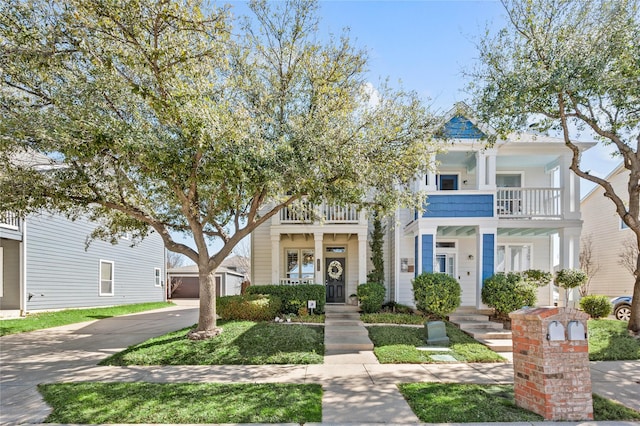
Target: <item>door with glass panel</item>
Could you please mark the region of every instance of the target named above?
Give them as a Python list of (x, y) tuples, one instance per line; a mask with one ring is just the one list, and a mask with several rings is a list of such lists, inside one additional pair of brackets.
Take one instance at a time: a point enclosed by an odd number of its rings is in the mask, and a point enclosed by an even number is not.
[(325, 282), (326, 292), (326, 303), (344, 303), (346, 299), (345, 296), (345, 258), (328, 258), (326, 261)]

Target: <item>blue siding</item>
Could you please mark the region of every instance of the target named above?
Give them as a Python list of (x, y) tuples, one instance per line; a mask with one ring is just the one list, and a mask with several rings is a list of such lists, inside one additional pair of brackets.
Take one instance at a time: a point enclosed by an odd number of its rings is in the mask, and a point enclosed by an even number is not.
[(430, 235), (422, 235), (422, 272), (433, 272), (433, 261), (434, 257), (433, 246), (433, 240), (434, 236), (429, 234)]
[[(81, 219), (72, 222), (61, 216), (48, 216), (29, 217), (26, 240), (27, 250), (26, 266), (27, 270), (27, 291), (35, 295), (27, 304), (27, 310), (57, 309), (62, 308), (104, 306), (159, 301), (164, 300), (165, 286), (155, 286), (154, 268), (161, 268), (162, 281), (165, 281), (164, 252), (163, 242), (157, 233), (151, 234), (135, 247), (130, 247), (131, 241), (123, 240), (115, 245), (99, 240), (93, 241), (87, 249), (84, 243), (95, 227), (91, 222)], [(110, 296), (99, 296), (99, 260), (114, 261), (114, 294)]]
[(495, 256), (494, 244), (495, 240), (495, 234), (482, 234), (482, 281), (494, 274)]
[(493, 217), (494, 213), (494, 206), (493, 195), (489, 194), (472, 194), (468, 195), (430, 195), (428, 198), (428, 205), (423, 214), (423, 218), (452, 217)]
[(469, 120), (463, 116), (457, 115), (445, 124), (442, 132), (445, 137), (460, 139), (481, 139), (487, 136), (482, 132)]

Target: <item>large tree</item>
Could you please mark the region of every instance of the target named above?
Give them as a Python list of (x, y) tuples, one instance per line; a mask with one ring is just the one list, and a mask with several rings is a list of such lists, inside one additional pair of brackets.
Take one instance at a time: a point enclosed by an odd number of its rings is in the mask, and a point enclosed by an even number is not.
[[(200, 310), (198, 326), (191, 337), (201, 338), (219, 333), (216, 323), (214, 271), (239, 241), (285, 207), (305, 197), (312, 202), (373, 204), (391, 209), (400, 202), (418, 206), (420, 200), (406, 191), (412, 178), (428, 164), (431, 119), (415, 94), (391, 89), (383, 82), (375, 87), (366, 81), (367, 55), (353, 46), (346, 34), (335, 39), (318, 33), (317, 2), (302, 0), (272, 3), (253, 1), (244, 24), (233, 27), (229, 10), (205, 6), (199, 0), (5, 0), (0, 7), (0, 157), (0, 210), (26, 214), (44, 209), (74, 216), (87, 215), (100, 224), (93, 237), (109, 238), (127, 232), (139, 239), (153, 231), (160, 235), (169, 250), (185, 255), (198, 265), (200, 281)], [(44, 153), (57, 162), (45, 172), (9, 161), (20, 151)], [(195, 249), (173, 238), (179, 232), (193, 236)], [(207, 244), (211, 238), (222, 242), (222, 248), (213, 253)]]
[[(474, 80), (471, 89), (475, 96), (475, 105), (482, 117), (504, 133), (536, 125), (539, 130), (561, 132), (567, 147), (574, 153), (570, 168), (575, 174), (604, 188), (604, 196), (610, 199), (620, 217), (634, 233), (636, 241), (640, 241), (639, 200), (640, 160), (638, 145), (640, 138), (640, 13), (638, 0), (503, 0), (510, 24), (496, 35), (490, 34), (479, 43), (480, 64), (470, 75)], [(608, 181), (592, 174), (582, 166), (580, 151), (574, 137), (580, 131), (593, 135), (603, 144), (612, 146), (622, 161), (628, 175), (626, 190), (616, 192)], [(640, 257), (635, 260), (634, 274), (635, 278), (632, 316), (628, 326), (630, 332), (640, 335)]]

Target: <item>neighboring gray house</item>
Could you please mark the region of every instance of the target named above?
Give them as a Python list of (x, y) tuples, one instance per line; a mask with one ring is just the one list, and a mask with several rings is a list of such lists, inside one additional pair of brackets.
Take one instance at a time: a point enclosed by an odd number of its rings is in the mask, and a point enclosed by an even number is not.
[(71, 221), (62, 216), (45, 214), (21, 220), (12, 216), (0, 218), (0, 316), (10, 316), (35, 311), (68, 308), (107, 306), (165, 300), (164, 279), (165, 275), (163, 242), (157, 234), (151, 234), (135, 247), (130, 247), (130, 241), (123, 239), (116, 245), (99, 240), (93, 241), (86, 249), (86, 240), (96, 226), (86, 220)]
[[(86, 247), (87, 239), (95, 228), (95, 223), (82, 219), (71, 221), (60, 215), (45, 214), (32, 215), (22, 219), (12, 214), (0, 215), (0, 317), (9, 317), (21, 315), (35, 311), (71, 308), (108, 306), (165, 300), (165, 266), (164, 245), (158, 234), (152, 233), (135, 247), (131, 247), (131, 241), (123, 239), (117, 245), (97, 240)], [(28, 161), (33, 167), (46, 166), (51, 161), (45, 157), (25, 156), (17, 161)]]
[[(168, 297), (172, 299), (185, 298), (199, 298), (199, 281), (197, 265), (186, 266), (168, 269), (167, 274), (167, 279), (170, 284), (168, 288)], [(221, 266), (215, 271), (216, 293), (217, 296), (222, 296), (237, 295), (241, 294), (242, 284), (245, 279), (245, 274), (228, 267)]]

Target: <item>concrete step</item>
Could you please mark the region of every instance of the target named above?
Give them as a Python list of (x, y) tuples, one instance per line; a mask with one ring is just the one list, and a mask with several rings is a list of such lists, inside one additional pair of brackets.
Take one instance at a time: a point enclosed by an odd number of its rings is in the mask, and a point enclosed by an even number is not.
[(505, 339), (510, 340), (512, 337), (512, 332), (508, 330), (495, 330), (483, 328), (468, 328), (463, 330), (464, 332), (468, 334), (475, 339)]
[(325, 318), (325, 327), (328, 326), (342, 326), (359, 325), (363, 325), (363, 323), (359, 318), (357, 319), (332, 318)]
[(513, 350), (513, 345), (512, 340), (502, 339), (476, 339), (481, 343), (485, 345), (495, 352), (509, 352)]
[(489, 315), (475, 314), (470, 313), (468, 314), (460, 314), (454, 313), (449, 316), (449, 321), (455, 323), (462, 321), (481, 321), (485, 322), (489, 321)]
[(328, 336), (325, 333), (325, 351), (360, 351), (373, 350), (373, 344), (368, 337), (369, 336), (349, 334)]
[(464, 330), (469, 329), (481, 329), (479, 328), (486, 329), (503, 330), (504, 328), (502, 323), (488, 321), (484, 322), (478, 321), (462, 321), (458, 322), (454, 322), (459, 328)]
[(325, 304), (325, 314), (332, 313), (358, 313), (359, 311), (359, 307), (350, 305), (331, 305), (327, 304), (326, 306)]

